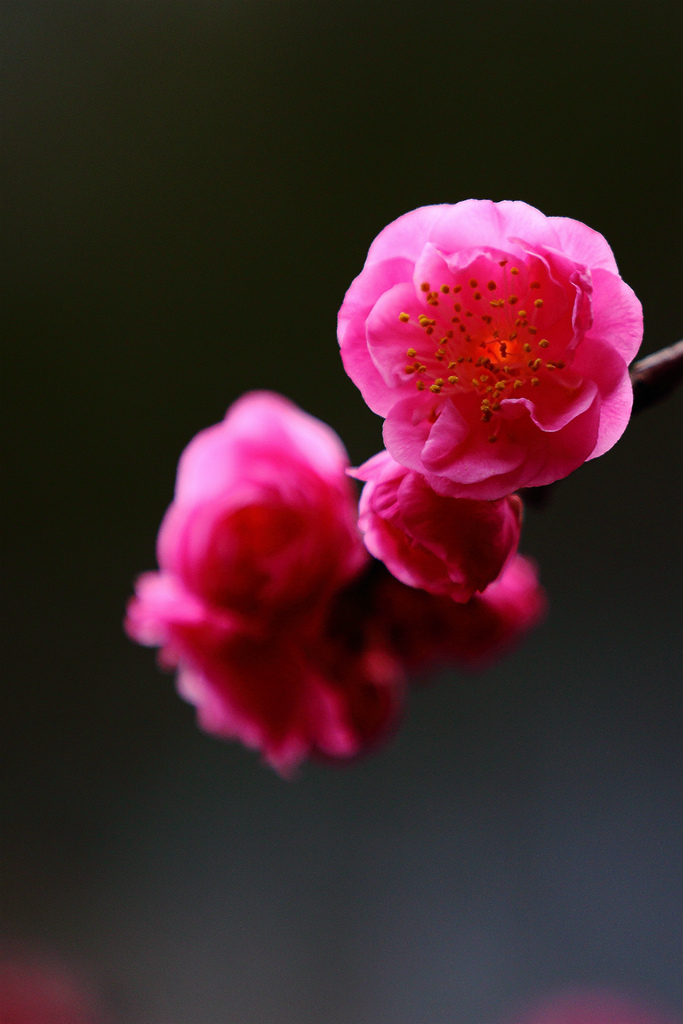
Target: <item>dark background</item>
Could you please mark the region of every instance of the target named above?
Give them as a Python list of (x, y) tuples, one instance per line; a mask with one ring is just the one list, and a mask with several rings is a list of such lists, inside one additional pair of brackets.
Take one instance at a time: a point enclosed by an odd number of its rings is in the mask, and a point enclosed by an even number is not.
[(6, 943), (50, 952), (94, 982), (118, 1023), (146, 1024), (498, 1024), (527, 999), (566, 984), (607, 985), (660, 999), (681, 1013), (681, 705), (675, 667), (680, 650), (680, 395), (638, 416), (615, 449), (559, 485), (548, 508), (528, 513), (523, 548), (539, 560), (553, 613), (521, 650), (482, 676), (444, 676), (415, 693), (401, 734), (373, 757), (343, 769), (307, 765), (296, 783), (284, 783), (251, 753), (203, 735), (150, 653), (129, 643), (120, 626), (136, 573), (153, 567), (156, 528), (171, 497), (177, 456), (195, 431), (220, 419), (229, 403), (248, 388), (274, 388), (333, 425), (358, 463), (380, 448), (380, 425), (342, 370), (335, 338), (336, 311), (374, 236), (388, 221), (416, 206), (471, 197), (523, 199), (549, 214), (575, 217), (602, 231), (645, 308), (645, 353), (674, 342), (681, 331), (680, 7), (669, 2), (277, 2), (15, 2), (4, 3), (5, 409), (4, 931)]

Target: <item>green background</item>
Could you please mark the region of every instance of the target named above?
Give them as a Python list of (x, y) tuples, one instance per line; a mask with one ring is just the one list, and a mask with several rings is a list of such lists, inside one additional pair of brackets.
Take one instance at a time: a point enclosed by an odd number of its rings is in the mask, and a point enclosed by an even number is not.
[(91, 980), (118, 1024), (503, 1024), (524, 1001), (565, 984), (606, 985), (661, 999), (683, 1013), (681, 872), (680, 535), (680, 395), (636, 418), (615, 450), (560, 483), (546, 509), (528, 512), (522, 547), (539, 560), (552, 615), (520, 651), (483, 676), (443, 676), (413, 693), (403, 731), (372, 758), (342, 769), (308, 765), (297, 782), (286, 785), (248, 752), (202, 735), (153, 656), (125, 639), (119, 623), (136, 574), (154, 566), (154, 535), (169, 500), (180, 449), (245, 390), (272, 387), (337, 429), (356, 463), (379, 450), (382, 427), (343, 372), (335, 338), (336, 312), (375, 235), (388, 221), (417, 206), (466, 198), (523, 199), (549, 214), (581, 219), (607, 236), (624, 277), (644, 302), (646, 353), (676, 341), (681, 329), (681, 8), (669, 2), (316, 2), (32, 2), (4, 3), (4, 623), (4, 933), (6, 946), (45, 950)]

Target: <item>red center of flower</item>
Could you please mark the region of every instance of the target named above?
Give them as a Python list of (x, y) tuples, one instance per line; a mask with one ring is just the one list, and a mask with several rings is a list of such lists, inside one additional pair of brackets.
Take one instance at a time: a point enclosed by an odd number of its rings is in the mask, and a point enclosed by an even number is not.
[[(499, 410), (504, 399), (523, 397), (565, 368), (567, 355), (565, 331), (556, 331), (555, 315), (548, 313), (546, 293), (552, 286), (542, 272), (534, 276), (535, 267), (509, 265), (512, 261), (504, 259), (489, 265), (485, 279), (468, 276), (467, 270), (435, 289), (426, 280), (420, 287), (426, 310), (416, 317), (401, 311), (399, 321), (411, 330), (413, 344), (406, 348), (407, 361), (403, 373), (416, 376), (416, 389), (453, 397), (474, 393), (480, 401), (481, 422), (488, 424)], [(488, 440), (494, 443), (497, 439), (495, 419)], [(424, 341), (416, 340), (416, 325), (420, 328)]]

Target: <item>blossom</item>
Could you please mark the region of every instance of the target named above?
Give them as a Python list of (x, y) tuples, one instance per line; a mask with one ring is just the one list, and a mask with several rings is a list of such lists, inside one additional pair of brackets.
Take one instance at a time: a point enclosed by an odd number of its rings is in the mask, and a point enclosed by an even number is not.
[(392, 648), (386, 631), (372, 626), (371, 618), (348, 613), (354, 608), (355, 584), (351, 584), (320, 605), (310, 607), (291, 620), (278, 623), (236, 621), (222, 609), (196, 598), (168, 573), (147, 573), (140, 578), (128, 612), (126, 627), (132, 638), (150, 645), (161, 645), (161, 664), (178, 668), (177, 687), (181, 696), (196, 707), (199, 725), (206, 731), (224, 739), (239, 739), (244, 745), (262, 751), (265, 761), (286, 777), (308, 756), (350, 759), (375, 746), (396, 725), (402, 708), (406, 681), (404, 665)]
[(330, 757), (353, 757), (389, 730), (400, 710), (404, 681), (402, 668), (389, 649), (367, 631), (350, 642), (335, 625), (337, 598), (359, 575), (369, 560), (357, 529), (357, 505), (344, 448), (335, 433), (276, 394), (253, 393), (237, 401), (222, 422), (196, 436), (180, 459), (174, 500), (163, 521), (158, 538), (159, 572), (143, 574), (129, 606), (126, 627), (133, 640), (161, 648), (161, 663), (178, 669), (178, 692), (197, 707), (199, 724), (210, 733), (234, 738), (261, 750), (271, 764), (286, 774), (311, 752)]
[(412, 211), (387, 226), (372, 243), (364, 268), (349, 288), (339, 314), (339, 338), (344, 366), (371, 408), (384, 418), (384, 445), (400, 464), (423, 475), (441, 494), (484, 500), (498, 499), (523, 486), (545, 485), (566, 475), (588, 460), (606, 452), (622, 435), (630, 415), (633, 394), (626, 367), (637, 352), (642, 336), (642, 307), (630, 288), (621, 279), (611, 250), (602, 235), (570, 218), (548, 217), (525, 203), (468, 200), (454, 205), (429, 206)]
[(423, 588), (434, 594), (447, 595), (457, 601), (467, 601), (475, 592), (484, 590), (499, 574), (518, 546), (522, 514), (522, 500), (515, 494), (492, 502), (444, 496), (436, 493), (423, 476), (398, 464), (387, 451), (375, 456), (352, 474), (366, 483), (360, 499), (359, 525), (369, 552), (384, 562), (394, 576), (410, 586)]
[(161, 525), (157, 548), (160, 568), (178, 580), (189, 593), (213, 606), (237, 615), (255, 618), (291, 616), (301, 607), (323, 599), (353, 577), (366, 559), (358, 540), (355, 493), (345, 475), (349, 460), (341, 441), (331, 429), (274, 393), (256, 392), (245, 395), (233, 405), (222, 422), (199, 433), (180, 456), (174, 499)]
[(95, 1024), (102, 1019), (91, 993), (85, 991), (79, 981), (60, 965), (43, 959), (19, 959), (9, 958), (0, 962), (0, 1021), (4, 1024)]
[(397, 653), (402, 659), (408, 672), (421, 672), (440, 664), (452, 664), (464, 669), (477, 670), (490, 666), (519, 643), (528, 632), (542, 622), (547, 610), (547, 597), (539, 581), (536, 564), (526, 556), (516, 554), (498, 578), (481, 593), (462, 603), (401, 584), (388, 574), (378, 582), (376, 598), (392, 631)]
[(515, 1024), (675, 1024), (674, 1020), (667, 1012), (646, 1004), (620, 993), (597, 989), (577, 989), (555, 993), (526, 1012)]

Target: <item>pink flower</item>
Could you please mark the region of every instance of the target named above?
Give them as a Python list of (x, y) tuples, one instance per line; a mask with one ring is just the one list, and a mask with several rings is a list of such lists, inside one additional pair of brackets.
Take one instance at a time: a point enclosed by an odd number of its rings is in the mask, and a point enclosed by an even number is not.
[(357, 530), (355, 493), (345, 475), (349, 460), (341, 441), (330, 428), (301, 411), (279, 395), (256, 392), (242, 397), (231, 408), (222, 422), (197, 434), (180, 458), (174, 499), (163, 521), (158, 538), (159, 567), (172, 575), (191, 595), (225, 611), (258, 619), (296, 615), (299, 608), (324, 599), (353, 577), (365, 561)]
[(284, 776), (289, 776), (301, 761), (312, 754), (326, 758), (353, 758), (374, 746), (395, 726), (402, 708), (406, 674), (385, 633), (358, 615), (354, 605), (356, 583), (341, 590), (329, 600), (299, 613), (296, 619), (248, 624), (191, 595), (168, 573), (147, 573), (138, 581), (136, 598), (130, 604), (126, 626), (131, 637), (143, 643), (162, 645), (161, 662), (168, 667), (178, 667), (177, 687), (181, 696), (196, 707), (199, 725), (206, 731), (225, 739), (237, 739), (249, 747), (262, 751), (267, 762)]
[(425, 476), (436, 490), (449, 496), (488, 500), (500, 498), (521, 487), (548, 484), (608, 450), (623, 433), (631, 413), (632, 392), (627, 369), (642, 339), (642, 309), (632, 290), (621, 280), (611, 250), (602, 235), (569, 218), (548, 217), (522, 202), (467, 201), (456, 204), (424, 207), (404, 215), (384, 229), (371, 245), (364, 269), (349, 288), (339, 315), (339, 337), (344, 365), (372, 409), (384, 418), (385, 446), (400, 464)]
[(438, 597), (423, 590), (405, 587), (391, 577), (383, 579), (378, 597), (387, 620), (391, 621), (397, 650), (408, 671), (422, 671), (436, 664), (454, 664), (466, 669), (479, 669), (489, 666), (520, 642), (523, 637), (544, 619), (547, 609), (547, 597), (539, 582), (535, 562), (521, 555), (516, 555), (496, 580), (481, 595), (476, 595), (466, 603), (458, 603), (447, 597)]
[(675, 1024), (673, 1018), (666, 1013), (621, 994), (604, 990), (579, 989), (555, 994), (528, 1011), (516, 1024)]
[(59, 965), (43, 961), (10, 959), (0, 963), (0, 1024), (94, 1024), (102, 1019), (91, 997), (73, 977)]
[(197, 707), (200, 725), (213, 734), (235, 738), (262, 751), (271, 764), (285, 774), (310, 752), (329, 757), (354, 757), (388, 730), (399, 712), (404, 684), (403, 670), (388, 645), (365, 626), (356, 628), (352, 639), (335, 624), (338, 598), (359, 575), (368, 559), (357, 529), (355, 494), (346, 473), (348, 457), (336, 434), (277, 395), (256, 392), (238, 400), (221, 423), (197, 435), (180, 459), (175, 497), (162, 523), (158, 544), (160, 572), (142, 575), (125, 624), (133, 640), (161, 648), (162, 663), (178, 669), (178, 692)]
[(369, 552), (382, 561), (397, 578), (409, 586), (420, 587), (434, 594), (446, 595), (460, 602), (467, 601), (475, 592), (484, 590), (499, 574), (517, 549), (522, 519), (522, 500), (515, 495), (488, 502), (439, 495), (422, 475), (405, 469), (384, 450), (351, 474), (366, 482), (360, 501), (359, 525)]

